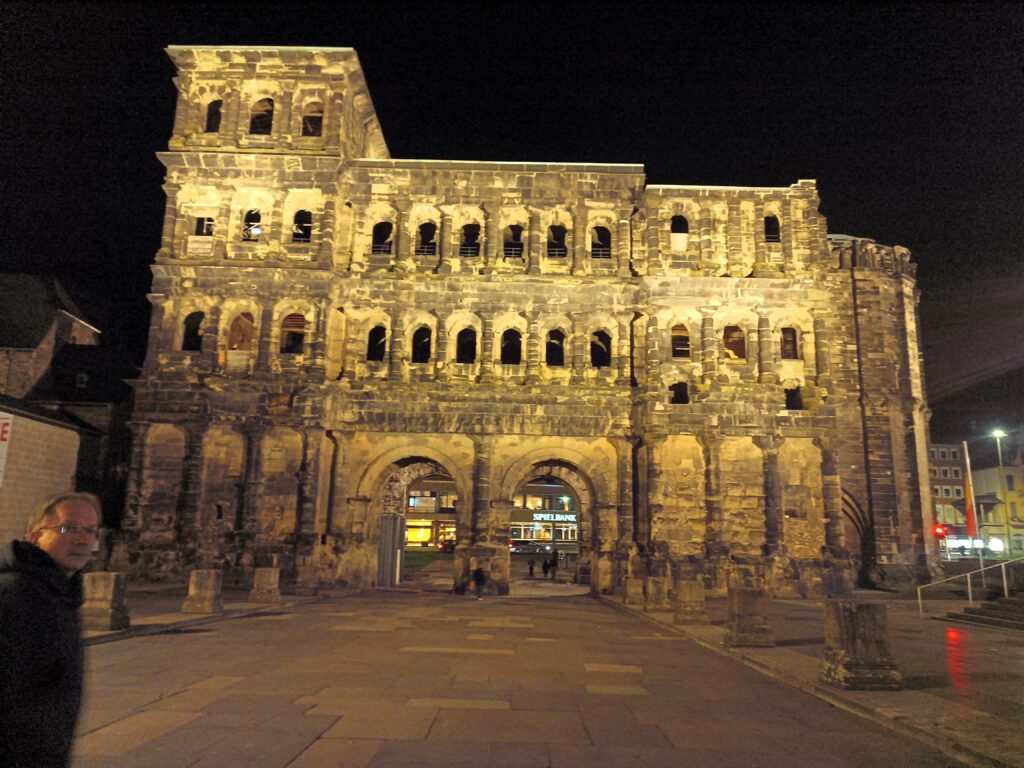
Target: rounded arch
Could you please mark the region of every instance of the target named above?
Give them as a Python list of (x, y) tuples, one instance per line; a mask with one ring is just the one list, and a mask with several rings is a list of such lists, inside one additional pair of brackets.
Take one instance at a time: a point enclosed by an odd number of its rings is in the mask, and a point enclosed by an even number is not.
[(399, 462), (417, 459), (435, 464), (450, 476), (454, 482), (460, 499), (472, 499), (472, 483), (468, 473), (461, 469), (456, 461), (446, 454), (421, 443), (407, 442), (386, 451), (368, 463), (356, 485), (356, 496), (362, 498), (373, 498), (383, 490), (389, 477), (399, 468)]
[[(525, 454), (507, 466), (497, 483), (496, 498), (511, 500), (519, 486), (533, 477), (544, 474), (566, 480), (560, 476), (563, 470), (554, 471), (559, 467), (569, 471), (574, 471), (583, 487), (578, 487), (565, 481), (579, 493), (585, 492), (591, 505), (604, 500), (610, 502), (614, 500), (600, 464), (570, 447), (536, 449)], [(580, 499), (581, 508), (590, 509), (591, 507), (584, 504), (582, 495)], [(540, 471), (541, 467), (548, 468)]]

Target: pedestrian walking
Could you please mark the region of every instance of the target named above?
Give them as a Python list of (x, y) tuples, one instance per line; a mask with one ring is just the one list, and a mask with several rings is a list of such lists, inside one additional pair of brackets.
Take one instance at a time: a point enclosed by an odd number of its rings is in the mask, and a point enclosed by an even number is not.
[(542, 571), (544, 579), (547, 579), (549, 574), (550, 569), (550, 565), (549, 560), (545, 558), (542, 562)]
[(535, 560), (532, 556), (527, 562), (529, 575), (529, 579), (534, 579)]
[(474, 589), (478, 600), (482, 600), (485, 584), (486, 586), (487, 576), (482, 567), (478, 566), (473, 572), (472, 576), (474, 584)]
[(556, 580), (557, 572), (559, 564), (558, 561), (558, 555), (557, 551), (552, 554), (550, 565), (550, 570), (552, 582)]
[(0, 554), (0, 765), (16, 768), (62, 768), (68, 765), (81, 702), (83, 679), (83, 649), (77, 611), (82, 599), (81, 570), (91, 561), (98, 544), (101, 504), (93, 494), (65, 492), (42, 503), (29, 516), (25, 540), (13, 540)]

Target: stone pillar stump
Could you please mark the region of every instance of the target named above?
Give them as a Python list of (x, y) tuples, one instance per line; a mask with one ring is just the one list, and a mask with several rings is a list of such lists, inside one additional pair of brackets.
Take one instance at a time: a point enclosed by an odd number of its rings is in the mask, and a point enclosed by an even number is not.
[(887, 626), (887, 605), (836, 600), (825, 602), (825, 634), (826, 646), (820, 678), (825, 683), (845, 690), (900, 690), (903, 686), (902, 677), (889, 649)]
[(193, 570), (190, 575), (188, 596), (183, 604), (181, 611), (185, 613), (218, 613), (223, 611), (221, 595), (223, 574), (220, 570)]
[(644, 611), (650, 611), (663, 610), (667, 608), (667, 590), (665, 577), (656, 576), (646, 577), (643, 583), (644, 593)]
[(699, 580), (677, 580), (675, 584), (674, 613), (673, 618), (674, 624), (706, 624), (710, 622), (706, 611), (705, 598), (705, 591), (703, 582)]
[(730, 586), (728, 592), (729, 614), (725, 644), (732, 647), (769, 647), (774, 645), (774, 637), (766, 615), (766, 597), (763, 589), (735, 586)]
[(644, 594), (643, 581), (634, 577), (627, 577), (624, 580), (625, 593), (624, 600), (625, 605), (643, 605), (645, 601)]
[(117, 630), (129, 628), (130, 618), (126, 602), (127, 574), (119, 572), (98, 572), (85, 574), (83, 580), (84, 601), (80, 611), (81, 622), (84, 629), (97, 630)]
[(276, 567), (264, 567), (254, 569), (253, 586), (248, 597), (248, 602), (267, 603), (275, 603), (281, 600), (280, 586), (280, 569)]

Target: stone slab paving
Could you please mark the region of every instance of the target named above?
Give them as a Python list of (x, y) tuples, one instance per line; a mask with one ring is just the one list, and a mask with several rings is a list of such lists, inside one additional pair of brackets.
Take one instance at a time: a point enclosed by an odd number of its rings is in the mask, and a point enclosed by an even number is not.
[(393, 590), (277, 607), (274, 617), (258, 614), (199, 625), (170, 625), (165, 633), (131, 637), (87, 648), (87, 694), (74, 768), (245, 766), (264, 768), (455, 766), (539, 767), (596, 766), (846, 766), (891, 765), (939, 768), (957, 764), (927, 746), (885, 730), (703, 647), (670, 629), (585, 596), (474, 599), (441, 593)]

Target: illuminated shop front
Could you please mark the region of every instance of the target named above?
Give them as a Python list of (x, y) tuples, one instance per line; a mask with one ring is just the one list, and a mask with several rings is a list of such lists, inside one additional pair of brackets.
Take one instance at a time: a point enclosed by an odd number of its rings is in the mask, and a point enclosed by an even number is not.
[(560, 551), (571, 552), (578, 550), (578, 513), (576, 501), (570, 489), (562, 483), (553, 480), (546, 482), (537, 480), (525, 486), (514, 498), (509, 533), (510, 541), (523, 540), (552, 544)]
[(406, 514), (406, 544), (407, 548), (428, 547), (440, 547), (445, 541), (456, 539), (455, 506), (458, 497), (454, 492), (454, 485), (451, 481), (440, 479), (426, 479), (419, 482), (408, 492)]

